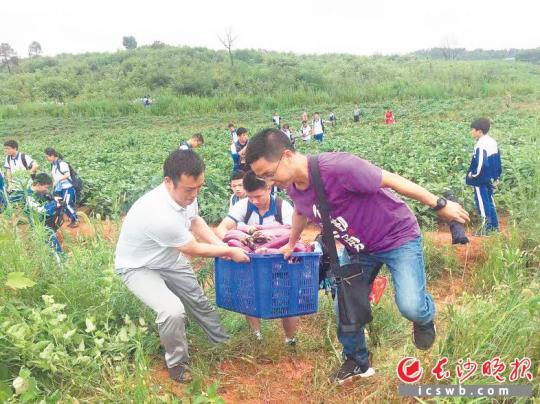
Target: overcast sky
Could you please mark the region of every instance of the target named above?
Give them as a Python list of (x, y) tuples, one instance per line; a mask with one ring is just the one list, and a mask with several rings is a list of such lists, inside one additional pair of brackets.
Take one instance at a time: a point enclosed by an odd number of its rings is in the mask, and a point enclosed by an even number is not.
[(265, 1), (223, 0), (219, 1), (199, 0), (186, 1), (180, 0), (1, 0), (0, 5), (0, 42), (11, 43), (20, 56), (26, 56), (29, 43), (35, 40), (41, 43), (45, 55), (99, 51), (114, 51), (122, 48), (122, 35), (134, 35), (139, 45), (149, 44), (157, 40), (173, 45), (202, 46), (219, 50), (221, 46), (216, 36), (230, 26), (237, 37), (235, 48), (256, 48), (304, 53), (318, 53), (337, 52), (367, 55), (375, 53), (405, 53), (446, 43), (469, 49), (531, 48), (540, 46), (540, 0), (378, 0), (313, 0), (307, 1), (283, 0)]

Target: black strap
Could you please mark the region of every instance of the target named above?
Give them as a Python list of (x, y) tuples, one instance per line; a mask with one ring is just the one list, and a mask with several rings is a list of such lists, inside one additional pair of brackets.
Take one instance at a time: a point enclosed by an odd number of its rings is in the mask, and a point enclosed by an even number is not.
[(335, 274), (339, 273), (339, 263), (333, 230), (333, 226), (330, 220), (330, 208), (325, 193), (320, 174), (317, 155), (312, 155), (310, 158), (310, 174), (317, 197), (317, 204), (323, 226), (322, 233), (323, 241), (327, 249), (330, 260), (330, 265), (331, 271)]
[[(57, 160), (55, 160), (57, 161), (52, 164), (55, 165), (56, 165), (57, 170), (60, 174), (64, 175), (68, 172), (62, 172), (60, 168), (60, 164), (61, 160), (59, 159)], [(69, 168), (69, 165), (68, 166)]]
[(251, 209), (249, 209), (249, 203), (248, 206), (246, 214), (244, 218), (244, 223), (247, 224), (248, 224), (248, 222), (253, 212), (253, 210)]
[(21, 153), (21, 160), (25, 169), (28, 170), (28, 165), (26, 157), (27, 156), (23, 153)]
[(69, 183), (73, 184), (72, 168), (71, 167), (69, 163), (67, 163), (68, 167), (68, 172), (62, 172), (60, 169), (60, 162), (64, 161), (59, 159), (53, 164), (57, 163), (56, 164), (57, 169), (60, 174), (64, 175), (69, 172), (70, 178), (68, 178), (66, 179), (70, 182)]
[(275, 219), (278, 223), (283, 224), (282, 211), (283, 200), (281, 197), (277, 196), (275, 199), (276, 207)]
[[(282, 211), (283, 200), (279, 197), (275, 197), (276, 208), (276, 212), (274, 216), (276, 221), (281, 224), (283, 224)], [(246, 214), (244, 218), (244, 223), (247, 224), (254, 210), (250, 209), (249, 210), (249, 205), (248, 203), (248, 208)]]

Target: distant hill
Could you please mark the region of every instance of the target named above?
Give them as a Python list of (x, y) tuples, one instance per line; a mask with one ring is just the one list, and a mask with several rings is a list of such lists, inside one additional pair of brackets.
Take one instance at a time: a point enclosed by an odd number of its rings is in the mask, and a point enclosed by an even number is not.
[(540, 64), (540, 48), (530, 49), (517, 49), (515, 48), (499, 50), (491, 50), (477, 49), (468, 51), (464, 48), (438, 47), (429, 49), (416, 51), (410, 55), (423, 58), (450, 60), (512, 60), (535, 63)]
[[(98, 115), (103, 114), (121, 115), (140, 111), (140, 98), (149, 94), (155, 101), (152, 112), (158, 114), (178, 114), (186, 111), (201, 112), (284, 108), (359, 102), (385, 102), (393, 99), (471, 97), (503, 95), (508, 91), (516, 95), (540, 92), (540, 67), (518, 61), (522, 60), (533, 61), (537, 51), (485, 51), (459, 52), (450, 60), (440, 56), (441, 50), (434, 49), (405, 56), (378, 56), (366, 57), (343, 54), (307, 55), (244, 49), (233, 51), (234, 65), (230, 64), (228, 53), (205, 48), (175, 47), (162, 44), (111, 53), (64, 54), (53, 57), (22, 58), (10, 70), (0, 67), (0, 116), (31, 113)], [(492, 60), (460, 60), (476, 56)], [(503, 61), (507, 57), (514, 57), (517, 62)]]

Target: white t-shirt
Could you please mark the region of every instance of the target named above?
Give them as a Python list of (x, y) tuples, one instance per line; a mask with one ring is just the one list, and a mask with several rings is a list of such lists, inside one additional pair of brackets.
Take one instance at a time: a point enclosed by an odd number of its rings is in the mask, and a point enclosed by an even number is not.
[[(54, 182), (56, 184), (55, 188), (56, 190), (67, 189), (72, 187), (69, 165), (65, 162), (61, 160), (58, 160), (52, 164), (52, 169), (51, 171)], [(65, 174), (69, 174), (68, 179), (61, 180), (60, 182), (60, 178), (64, 176)]]
[(301, 131), (301, 136), (302, 140), (310, 140), (311, 136), (310, 134), (311, 132), (311, 127), (308, 125), (304, 127), (302, 124)]
[[(261, 218), (256, 207), (251, 203), (247, 197), (237, 202), (229, 211), (228, 217), (238, 223), (244, 223), (244, 220), (247, 214), (248, 208), (253, 211), (247, 223), (245, 224), (252, 225), (268, 224), (275, 222), (276, 206), (275, 197), (271, 197), (271, 201), (269, 209)], [(293, 208), (290, 203), (285, 200), (283, 200), (281, 212), (282, 216), (283, 224), (287, 224), (292, 225), (292, 220)]]
[(6, 156), (4, 164), (4, 168), (10, 170), (11, 173), (13, 173), (20, 170), (24, 170), (31, 169), (34, 163), (33, 159), (29, 155), (25, 154), (25, 160), (27, 164), (27, 168), (23, 165), (22, 153), (17, 153), (13, 159), (11, 156)]
[(281, 130), (288, 138), (288, 139), (292, 141), (292, 135), (290, 130), (288, 129), (283, 129)]
[(120, 271), (130, 269), (145, 267), (151, 269), (175, 269), (189, 267), (189, 261), (177, 248), (189, 243), (194, 238), (190, 230), (192, 220), (198, 216), (198, 205), (197, 200), (185, 208), (177, 204), (170, 196), (164, 184), (161, 184), (137, 200), (128, 212), (123, 222), (116, 248), (115, 261), (115, 268)]
[(247, 198), (247, 196), (245, 196), (242, 198), (237, 197), (234, 193), (233, 193), (230, 198), (229, 210), (235, 205), (242, 200)]
[(313, 133), (317, 135), (323, 133), (322, 122), (321, 120), (315, 120), (312, 122), (313, 126)]

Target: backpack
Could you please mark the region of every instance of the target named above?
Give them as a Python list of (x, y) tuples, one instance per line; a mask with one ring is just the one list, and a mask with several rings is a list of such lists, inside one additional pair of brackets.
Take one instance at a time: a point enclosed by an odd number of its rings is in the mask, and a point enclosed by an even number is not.
[[(321, 128), (322, 132), (325, 133), (325, 131), (324, 122), (322, 118), (318, 119), (320, 120)], [(312, 123), (312, 127), (314, 127), (314, 125), (315, 121), (313, 119)]]
[[(28, 161), (27, 163), (26, 155), (23, 153), (21, 153), (21, 161), (25, 169), (28, 170), (29, 168)], [(6, 164), (9, 165), (9, 161), (10, 157), (8, 155), (6, 158)]]
[(26, 155), (22, 153), (21, 154), (21, 160), (25, 169), (28, 170), (29, 168), (28, 163), (26, 157)]
[[(275, 198), (276, 208), (276, 212), (274, 216), (276, 221), (281, 224), (283, 224), (282, 211), (283, 199), (279, 196)], [(253, 210), (248, 209), (248, 210), (244, 218), (244, 223), (246, 223), (247, 224), (253, 212)]]
[[(79, 177), (77, 173), (70, 164), (66, 162), (68, 164), (70, 177), (72, 178), (68, 181), (70, 181), (73, 187), (78, 194), (82, 191), (83, 187), (83, 182), (81, 178)], [(66, 172), (64, 172), (60, 171), (60, 166), (58, 162), (58, 171), (62, 174), (66, 174)]]

